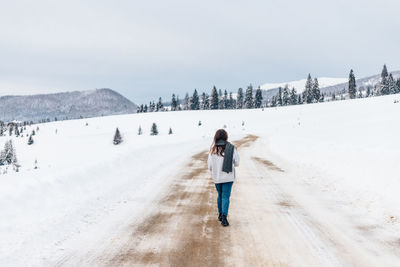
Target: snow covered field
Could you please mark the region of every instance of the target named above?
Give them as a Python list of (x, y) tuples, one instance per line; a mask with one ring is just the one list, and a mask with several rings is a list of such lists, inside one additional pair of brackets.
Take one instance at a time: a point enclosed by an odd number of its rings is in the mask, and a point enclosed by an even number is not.
[[(310, 184), (320, 193), (344, 204), (347, 209), (379, 225), (400, 230), (400, 163), (400, 103), (394, 103), (395, 98), (400, 100), (400, 95), (389, 96), (296, 106), (248, 110), (194, 111), (134, 114), (40, 124), (32, 146), (27, 146), (27, 137), (12, 137), (21, 167), (18, 173), (11, 171), (0, 176), (0, 266), (15, 266), (50, 265), (69, 254), (101, 239), (104, 232), (117, 231), (122, 222), (139, 220), (143, 211), (152, 208), (152, 202), (174, 177), (174, 173), (196, 153), (208, 148), (215, 130), (225, 125), (232, 139), (238, 139), (248, 134), (256, 134), (275, 157), (275, 161), (293, 165), (299, 170), (298, 179)], [(116, 126), (122, 132), (124, 142), (116, 147), (111, 143)], [(156, 136), (148, 135), (153, 122), (157, 123), (160, 134)], [(4, 135), (0, 140), (0, 148), (11, 138)], [(144, 135), (136, 135), (140, 124)], [(34, 169), (35, 158), (38, 162), (38, 169)], [(169, 127), (173, 129), (173, 135), (168, 135)]]

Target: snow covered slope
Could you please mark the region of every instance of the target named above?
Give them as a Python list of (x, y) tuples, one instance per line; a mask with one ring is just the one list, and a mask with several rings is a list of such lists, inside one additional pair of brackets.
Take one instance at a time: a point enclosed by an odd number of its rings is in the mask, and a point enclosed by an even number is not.
[[(288, 82), (278, 83), (268, 83), (264, 84), (259, 88), (263, 89), (263, 97), (266, 101), (266, 99), (270, 99), (275, 95), (278, 93), (279, 87), (284, 87), (288, 85), (290, 89), (295, 88), (297, 92), (298, 93), (303, 92), (305, 89), (306, 79), (302, 79), (302, 80)], [(348, 81), (348, 79), (346, 78), (335, 78), (323, 77), (319, 77), (318, 79), (320, 88), (335, 86), (335, 85), (342, 84)]]
[[(266, 83), (260, 86), (260, 88), (264, 90), (275, 89), (280, 87), (284, 88), (287, 84), (288, 85), (290, 89), (294, 87), (297, 91), (297, 92), (301, 92), (304, 91), (306, 82), (307, 81), (306, 79), (302, 79), (302, 80), (287, 82), (277, 83)], [(322, 77), (318, 77), (318, 80), (320, 88), (330, 86), (347, 82), (348, 78), (338, 78)]]
[[(192, 111), (132, 114), (40, 124), (32, 146), (27, 146), (27, 137), (0, 136), (0, 149), (10, 137), (14, 142), (21, 167), (19, 172), (10, 171), (0, 176), (0, 266), (37, 266), (50, 265), (56, 260), (85, 246), (80, 237), (85, 234), (97, 236), (108, 230), (113, 231), (123, 221), (133, 221), (141, 216), (142, 211), (151, 208), (152, 200), (174, 176), (174, 172), (195, 153), (208, 148), (215, 130), (226, 126), (232, 140), (248, 134), (258, 135), (269, 151), (276, 156), (274, 162), (285, 161), (303, 171), (293, 176), (305, 181), (340, 205), (372, 218), (375, 224), (382, 228), (389, 226), (398, 227), (400, 215), (400, 178), (400, 143), (397, 139), (400, 135), (400, 104), (393, 101), (400, 99), (400, 95), (389, 96), (267, 109), (240, 110)], [(124, 142), (116, 147), (111, 143), (116, 126), (122, 132)], [(157, 123), (160, 134), (156, 136), (148, 135), (153, 122)], [(143, 135), (137, 135), (139, 124), (143, 130)], [(34, 160), (38, 160), (38, 169), (34, 169)], [(34, 129), (36, 125), (26, 129), (27, 133)], [(171, 126), (173, 134), (167, 135)]]
[(129, 100), (118, 93), (110, 89), (97, 89), (93, 90), (68, 92), (51, 94), (44, 94), (21, 96), (4, 96), (0, 97), (0, 120), (5, 121), (10, 121), (14, 120), (23, 121), (36, 121), (44, 119), (54, 120), (56, 116), (59, 120), (66, 118), (71, 119), (83, 117), (94, 117), (108, 115), (135, 113), (137, 106)]

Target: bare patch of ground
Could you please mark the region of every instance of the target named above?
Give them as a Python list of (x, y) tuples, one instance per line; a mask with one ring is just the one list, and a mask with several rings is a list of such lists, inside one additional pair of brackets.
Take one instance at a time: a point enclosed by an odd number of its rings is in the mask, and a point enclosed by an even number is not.
[(283, 201), (279, 201), (278, 203), (275, 203), (279, 206), (289, 208), (294, 206), (294, 204), (287, 200), (281, 200)]
[(238, 148), (242, 147), (246, 147), (250, 146), (250, 144), (256, 141), (259, 137), (255, 135), (247, 135), (247, 136), (237, 141), (235, 141), (234, 140), (233, 145)]
[(275, 164), (268, 160), (257, 157), (251, 157), (255, 160), (260, 163), (264, 165), (269, 169), (275, 171), (284, 172), (284, 170), (283, 170), (275, 165)]

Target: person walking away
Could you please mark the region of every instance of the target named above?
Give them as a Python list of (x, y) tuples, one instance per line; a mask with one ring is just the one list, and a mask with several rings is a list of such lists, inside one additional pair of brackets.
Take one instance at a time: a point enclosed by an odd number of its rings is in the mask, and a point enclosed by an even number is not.
[(228, 134), (223, 128), (216, 131), (210, 150), (208, 157), (208, 168), (212, 173), (212, 177), (218, 194), (217, 205), (219, 214), (218, 219), (223, 227), (229, 226), (229, 223), (227, 219), (230, 200), (231, 191), (233, 183), (236, 177), (235, 167), (239, 166), (239, 162), (240, 160), (239, 155), (235, 147), (228, 140)]

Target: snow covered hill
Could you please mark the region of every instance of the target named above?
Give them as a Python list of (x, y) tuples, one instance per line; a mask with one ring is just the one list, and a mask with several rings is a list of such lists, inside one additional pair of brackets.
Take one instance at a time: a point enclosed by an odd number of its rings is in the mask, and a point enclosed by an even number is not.
[[(297, 92), (298, 93), (303, 92), (305, 89), (306, 79), (302, 79), (302, 80), (287, 82), (277, 83), (267, 83), (259, 87), (263, 90), (262, 94), (264, 99), (270, 99), (278, 93), (279, 87), (284, 87), (288, 85), (290, 89), (295, 88)], [(348, 81), (348, 79), (346, 78), (337, 78), (323, 77), (319, 77), (318, 79), (320, 88), (337, 85), (337, 84), (341, 84)]]
[(66, 92), (62, 93), (30, 95), (24, 96), (4, 96), (0, 97), (0, 120), (5, 121), (10, 121), (14, 120), (21, 121), (37, 121), (45, 119), (55, 120), (55, 118), (62, 119), (73, 119), (83, 117), (92, 117), (121, 114), (135, 113), (137, 108), (135, 104), (118, 93), (110, 89), (94, 89), (96, 90)]
[[(356, 211), (381, 230), (389, 227), (400, 228), (400, 182), (399, 177), (400, 137), (400, 104), (393, 101), (400, 99), (400, 94), (379, 97), (264, 109), (166, 112), (109, 116), (79, 120), (60, 121), (30, 126), (23, 132), (30, 132), (38, 126), (32, 146), (27, 144), (27, 136), (0, 136), (0, 149), (7, 140), (13, 139), (20, 167), (18, 172), (11, 170), (0, 174), (0, 266), (49, 266), (88, 246), (82, 241), (101, 237), (104, 232), (116, 230), (124, 222), (138, 220), (144, 210), (153, 209), (152, 200), (176, 175), (176, 171), (196, 153), (208, 149), (216, 129), (226, 127), (232, 140), (251, 134), (259, 136), (263, 146), (260, 150), (268, 151), (272, 162), (295, 166), (299, 171), (293, 174), (294, 183), (304, 182), (312, 186), (313, 193), (323, 194), (338, 207), (345, 207), (350, 215)], [(116, 126), (120, 130), (124, 141), (115, 147), (112, 142)], [(150, 129), (153, 122), (157, 123), (159, 136), (150, 136)], [(250, 159), (243, 158), (241, 164), (249, 164)], [(143, 135), (137, 135), (139, 125), (143, 130)], [(352, 221), (361, 219), (348, 216)], [(169, 127), (174, 133), (169, 135)], [(36, 159), (38, 168), (34, 169)]]
[[(260, 86), (261, 89), (265, 90), (276, 89), (280, 87), (284, 88), (287, 84), (288, 85), (290, 89), (294, 87), (297, 91), (297, 92), (301, 92), (304, 91), (305, 86), (307, 79), (303, 79), (301, 80), (288, 82), (278, 83), (266, 83)], [(347, 82), (348, 78), (338, 78), (322, 77), (318, 77), (318, 80), (320, 88), (331, 86), (342, 83)]]

